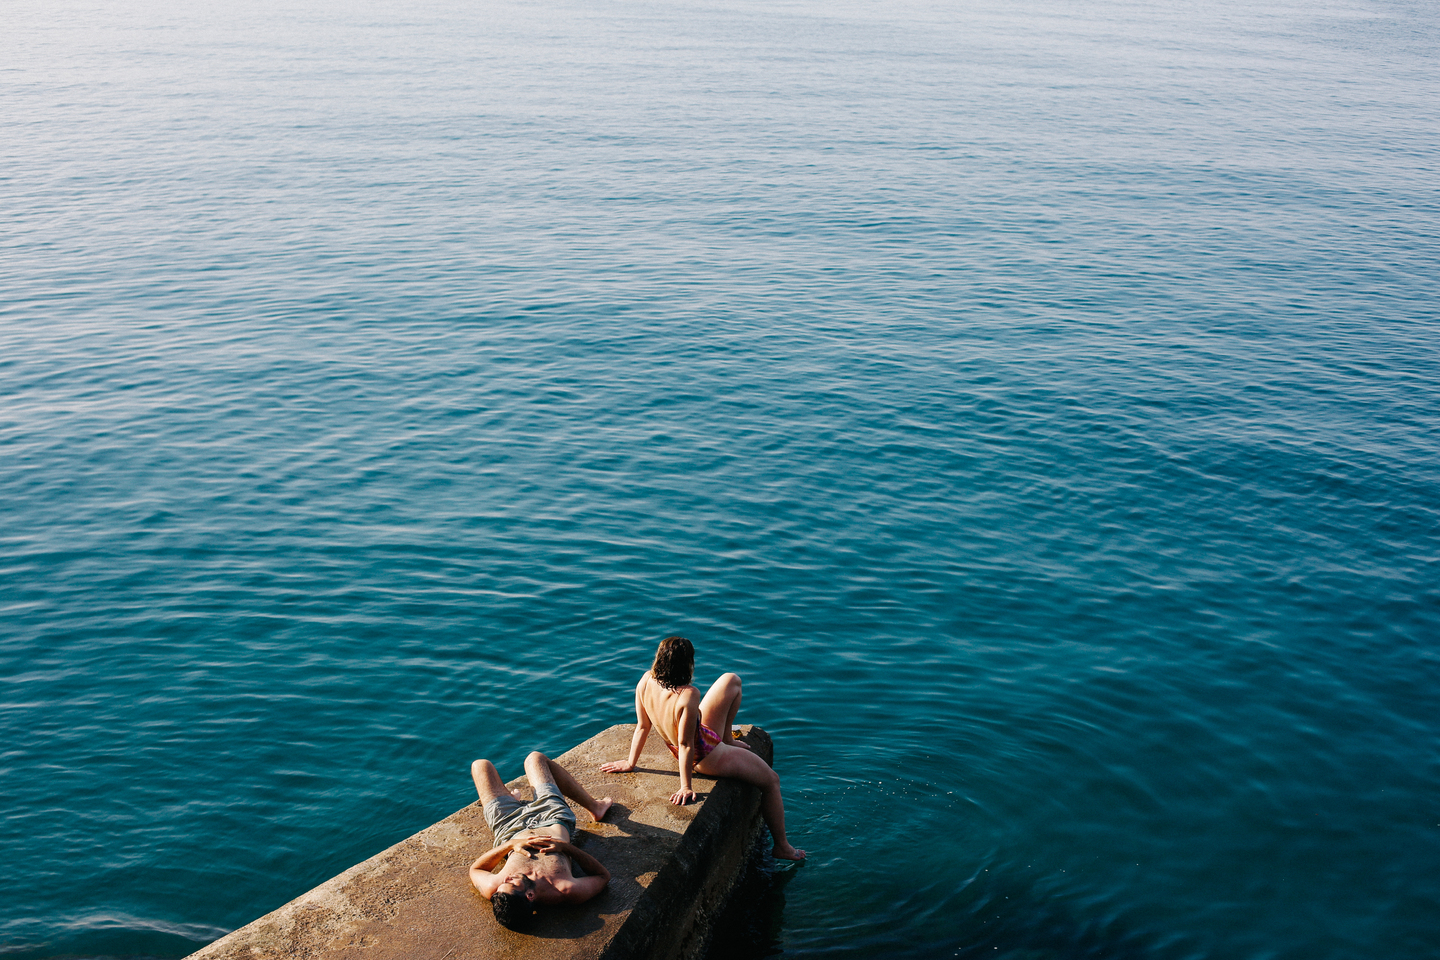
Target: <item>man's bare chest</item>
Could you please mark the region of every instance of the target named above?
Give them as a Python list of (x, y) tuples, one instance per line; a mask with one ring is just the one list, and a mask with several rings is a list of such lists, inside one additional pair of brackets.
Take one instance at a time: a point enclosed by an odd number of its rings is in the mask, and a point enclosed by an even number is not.
[(508, 867), (534, 879), (566, 880), (574, 878), (573, 866), (569, 857), (558, 853), (538, 853), (521, 848), (514, 851), (507, 860)]

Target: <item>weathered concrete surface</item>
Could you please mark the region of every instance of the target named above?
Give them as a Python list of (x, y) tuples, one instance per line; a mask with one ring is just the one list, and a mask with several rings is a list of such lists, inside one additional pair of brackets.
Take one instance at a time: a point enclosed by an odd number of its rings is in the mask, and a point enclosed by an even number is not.
[[(602, 823), (593, 823), (582, 809), (574, 841), (611, 869), (612, 881), (604, 893), (585, 904), (546, 909), (536, 927), (523, 935), (504, 929), (494, 919), (489, 905), (469, 883), (468, 865), (493, 844), (478, 801), (191, 955), (190, 960), (258, 960), (275, 957), (302, 960), (552, 960), (667, 960), (698, 957), (704, 950), (710, 918), (718, 911), (761, 830), (757, 789), (733, 781), (694, 777), (702, 802), (676, 808), (667, 799), (679, 785), (674, 761), (657, 735), (651, 735), (637, 772), (604, 774), (598, 765), (627, 755), (633, 724), (613, 726), (557, 758), (593, 795), (617, 801)], [(745, 727), (742, 739), (768, 760), (772, 755), (771, 741), (761, 728)], [(509, 784), (533, 797), (523, 777)], [(456, 770), (457, 780), (468, 783), (468, 769)]]

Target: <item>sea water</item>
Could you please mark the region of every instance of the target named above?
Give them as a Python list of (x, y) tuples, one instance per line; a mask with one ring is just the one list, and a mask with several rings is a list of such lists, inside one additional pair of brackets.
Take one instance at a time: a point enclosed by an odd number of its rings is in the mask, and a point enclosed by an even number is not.
[(1436, 7), (1402, 0), (1214, 2), (593, 0), (351, 2), (10, 0), (0, 22), (0, 956), (180, 957), (471, 802), (470, 760), (489, 756), (509, 778), (532, 747), (556, 753), (633, 714), (631, 688), (665, 633), (694, 640), (701, 684), (730, 669), (745, 678), (741, 717), (774, 735), (792, 839), (811, 859), (769, 884), (758, 952), (822, 958), (1430, 958), (1440, 942), (1440, 442)]

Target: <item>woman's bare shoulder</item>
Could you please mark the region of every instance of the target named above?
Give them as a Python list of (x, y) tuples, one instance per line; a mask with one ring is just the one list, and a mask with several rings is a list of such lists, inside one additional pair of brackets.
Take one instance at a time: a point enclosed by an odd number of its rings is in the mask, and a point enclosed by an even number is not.
[(657, 704), (664, 701), (666, 691), (653, 677), (648, 670), (640, 679), (636, 687), (636, 696), (645, 702)]

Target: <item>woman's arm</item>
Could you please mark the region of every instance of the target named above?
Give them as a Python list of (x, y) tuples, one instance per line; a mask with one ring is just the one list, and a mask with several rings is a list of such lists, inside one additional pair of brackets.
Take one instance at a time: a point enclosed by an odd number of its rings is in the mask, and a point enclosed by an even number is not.
[(673, 805), (684, 805), (696, 799), (692, 781), (692, 772), (698, 716), (697, 696), (692, 694), (683, 699), (679, 710), (677, 735), (678, 743), (676, 748), (680, 787), (670, 798)]
[(653, 723), (645, 708), (642, 693), (648, 672), (636, 686), (635, 705), (637, 717), (636, 728), (633, 735), (629, 755), (626, 761), (613, 761), (600, 765), (603, 772), (629, 772), (635, 769)]

